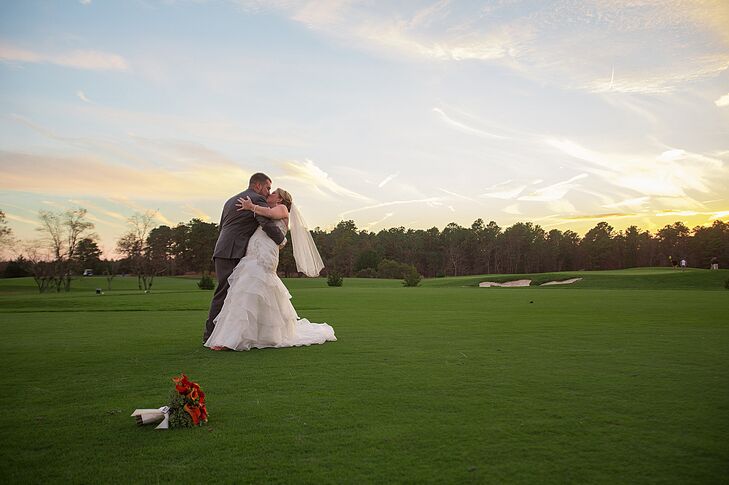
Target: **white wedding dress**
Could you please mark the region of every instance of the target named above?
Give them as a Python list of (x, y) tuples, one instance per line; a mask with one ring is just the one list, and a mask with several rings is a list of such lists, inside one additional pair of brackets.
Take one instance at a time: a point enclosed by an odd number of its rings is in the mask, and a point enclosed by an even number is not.
[[(208, 347), (220, 346), (242, 351), (254, 348), (287, 347), (317, 344), (336, 340), (333, 328), (325, 323), (313, 323), (306, 319), (300, 319), (290, 301), (291, 296), (286, 287), (276, 273), (279, 260), (279, 249), (276, 243), (259, 227), (250, 239), (246, 255), (236, 266), (228, 280), (230, 286), (221, 311), (214, 321), (215, 325), (214, 330), (204, 345)], [(285, 234), (287, 229), (283, 220), (275, 221)]]

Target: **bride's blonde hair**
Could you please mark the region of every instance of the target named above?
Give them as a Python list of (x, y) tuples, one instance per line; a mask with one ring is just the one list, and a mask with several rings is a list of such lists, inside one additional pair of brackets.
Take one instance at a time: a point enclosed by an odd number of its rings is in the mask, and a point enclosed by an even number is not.
[(281, 188), (277, 188), (275, 191), (279, 196), (282, 200), (282, 203), (286, 206), (289, 211), (291, 210), (292, 198), (291, 194), (285, 190)]

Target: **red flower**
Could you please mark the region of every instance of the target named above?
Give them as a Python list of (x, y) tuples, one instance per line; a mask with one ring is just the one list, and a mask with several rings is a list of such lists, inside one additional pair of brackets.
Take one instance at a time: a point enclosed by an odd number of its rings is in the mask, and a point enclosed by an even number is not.
[(194, 425), (198, 425), (199, 423), (201, 413), (199, 408), (195, 407), (191, 407), (190, 405), (186, 405), (185, 404), (184, 409), (191, 417)]
[(180, 376), (172, 379), (175, 383), (176, 390), (184, 399), (186, 404), (183, 408), (190, 416), (194, 425), (198, 425), (203, 422), (207, 422), (208, 418), (207, 410), (205, 404), (205, 394), (197, 383), (190, 381), (184, 373)]
[(186, 375), (182, 373), (181, 377), (176, 377), (172, 379), (175, 383), (175, 387), (178, 393), (185, 396), (189, 390), (191, 384)]

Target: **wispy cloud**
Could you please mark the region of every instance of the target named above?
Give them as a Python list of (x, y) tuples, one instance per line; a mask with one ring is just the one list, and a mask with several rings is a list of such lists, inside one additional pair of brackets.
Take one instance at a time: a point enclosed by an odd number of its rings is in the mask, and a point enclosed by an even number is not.
[(450, 191), (443, 188), (438, 188), (441, 192), (445, 193), (454, 197), (465, 200), (482, 205), (482, 203), (474, 198), (470, 197)]
[(432, 207), (433, 206), (442, 205), (442, 198), (436, 197), (431, 197), (429, 198), (411, 200), (399, 200), (382, 203), (349, 210), (340, 213), (340, 218), (343, 218), (354, 213), (375, 209), (400, 205), (419, 204), (424, 204)]
[(520, 209), (519, 204), (512, 204), (510, 205), (505, 207), (503, 210), (504, 213), (514, 215), (522, 215), (522, 211)]
[(367, 223), (368, 228), (372, 229), (373, 228), (379, 225), (385, 221), (393, 216), (395, 214), (392, 212), (387, 212), (381, 219)]
[(572, 224), (581, 222), (602, 221), (629, 219), (635, 219), (648, 227), (642, 227), (653, 230), (661, 225), (650, 221), (653, 217), (664, 218), (671, 218), (685, 221), (689, 218), (705, 225), (710, 224), (711, 221), (729, 219), (729, 211), (709, 211), (681, 210), (667, 209), (669, 210), (655, 211), (650, 210), (623, 212), (615, 212), (591, 214), (577, 214), (573, 215), (553, 214), (540, 219), (545, 227), (553, 227)]
[(39, 222), (28, 218), (11, 213), (5, 211), (5, 215), (8, 220), (30, 225), (35, 226), (40, 226)]
[[(111, 196), (107, 199), (113, 203), (119, 205), (128, 209), (133, 213), (134, 212), (145, 213), (153, 209), (147, 207), (142, 206), (136, 202), (125, 195), (120, 195), (116, 196)], [(125, 215), (124, 220), (128, 221), (129, 217)]]
[(729, 68), (729, 55), (703, 56), (697, 59), (690, 59), (691, 69), (675, 71), (667, 66), (657, 72), (651, 73), (640, 70), (616, 78), (613, 71), (609, 79), (595, 79), (585, 83), (582, 87), (595, 93), (601, 93), (615, 91), (626, 93), (653, 94), (669, 93), (674, 91), (680, 86), (691, 82), (718, 75)]
[(696, 211), (678, 210), (667, 210), (655, 213), (655, 216), (660, 217), (676, 217), (695, 216), (701, 213)]
[(610, 208), (617, 209), (623, 207), (634, 208), (638, 208), (646, 205), (650, 200), (650, 196), (643, 196), (641, 197), (631, 198), (603, 205), (604, 208)]
[(572, 221), (581, 220), (601, 220), (621, 218), (632, 217), (639, 215), (635, 213), (604, 213), (600, 214), (582, 215), (569, 216), (564, 218), (564, 219)]
[(714, 213), (710, 216), (710, 220), (725, 219), (729, 218), (729, 211), (719, 211)]
[(334, 24), (340, 20), (342, 11), (353, 1), (349, 0), (313, 0), (309, 1), (301, 2), (293, 15), (293, 19), (312, 27), (316, 27), (324, 25), (330, 25)]
[(128, 135), (136, 146), (144, 150), (147, 156), (157, 161), (156, 164), (163, 164), (172, 168), (190, 164), (211, 165), (210, 170), (224, 170), (228, 167), (236, 167), (238, 163), (224, 154), (200, 143), (179, 139), (165, 139), (144, 137), (133, 134)]
[(419, 28), (417, 27), (425, 28), (429, 27), (435, 22), (437, 22), (444, 17), (448, 15), (452, 1), (453, 0), (439, 0), (424, 8), (416, 12), (413, 16), (408, 25), (412, 28)]
[[(158, 209), (152, 208), (149, 206), (142, 205), (142, 204), (125, 196), (111, 197), (108, 199), (119, 205), (127, 207), (134, 213), (143, 214), (147, 214), (151, 216), (153, 220), (155, 220), (159, 223), (172, 227), (176, 225), (172, 220), (168, 218)], [(126, 220), (129, 225), (130, 222), (130, 218), (127, 216)]]
[[(307, 147), (309, 143), (304, 136), (294, 135), (282, 135), (278, 133), (264, 131), (256, 127), (246, 127), (225, 118), (215, 117), (211, 118), (201, 115), (191, 118), (166, 114), (155, 111), (136, 111), (92, 104), (86, 108), (88, 114), (99, 120), (123, 127), (134, 126), (135, 132), (140, 133), (150, 132), (155, 133), (162, 127), (166, 128), (175, 134), (180, 139), (198, 140), (202, 139), (251, 145), (300, 148)], [(150, 136), (145, 139), (154, 140)], [(138, 139), (146, 138), (139, 135)], [(299, 130), (305, 132), (304, 128)]]
[(88, 98), (83, 91), (80, 90), (76, 92), (78, 98), (87, 103), (91, 103), (91, 102)]
[[(120, 140), (85, 138), (75, 138), (59, 134), (54, 130), (38, 124), (19, 115), (11, 114), (10, 118), (27, 127), (46, 138), (64, 143), (75, 148), (79, 148), (91, 154), (90, 158), (112, 170), (122, 170), (125, 165), (133, 166), (127, 173), (139, 172), (142, 180), (146, 178), (144, 174), (170, 174), (172, 183), (178, 177), (182, 179), (196, 178), (195, 185), (199, 187), (211, 187), (219, 184), (221, 179), (226, 178), (226, 182), (221, 186), (236, 191), (247, 184), (247, 180), (252, 171), (243, 169), (240, 164), (218, 151), (201, 144), (185, 140), (149, 138), (131, 134)], [(100, 174), (91, 174), (90, 180), (97, 176), (102, 177), (107, 170), (102, 170)], [(75, 162), (70, 162), (71, 166), (79, 162), (78, 156)], [(102, 159), (96, 154), (105, 154)], [(123, 180), (130, 179), (124, 175)]]
[(98, 217), (95, 213), (91, 212), (86, 212), (86, 218), (97, 226), (100, 225), (107, 225), (120, 230), (126, 227), (122, 224), (114, 222)]
[(42, 53), (19, 47), (8, 43), (0, 42), (0, 61), (9, 62), (32, 63), (49, 63), (66, 67), (88, 70), (98, 70), (125, 71), (129, 69), (129, 64), (126, 59), (118, 54), (95, 50), (76, 50), (53, 53)]
[(286, 174), (277, 178), (281, 180), (292, 180), (300, 183), (316, 193), (325, 197), (330, 198), (337, 196), (342, 196), (350, 199), (362, 201), (371, 201), (372, 199), (342, 186), (332, 179), (329, 175), (316, 165), (313, 161), (307, 159), (302, 162), (298, 161), (287, 161), (282, 163), (281, 167)]
[(204, 211), (189, 205), (184, 205), (183, 209), (185, 213), (193, 217), (201, 220), (205, 222), (209, 222), (212, 218)]
[(99, 205), (87, 200), (75, 199), (69, 199), (70, 203), (78, 207), (84, 208), (99, 213), (116, 220), (125, 222), (128, 220), (128, 216), (115, 211), (109, 210), (100, 206)]
[(173, 227), (177, 224), (170, 219), (166, 217), (158, 210), (154, 215), (154, 219), (169, 227)]
[(399, 176), (399, 172), (392, 174), (389, 175), (378, 184), (378, 187), (381, 188), (398, 176)]
[(11, 112), (9, 118), (18, 123), (27, 127), (46, 138), (67, 143), (74, 146), (78, 146), (82, 142), (82, 138), (69, 137), (57, 134), (54, 130), (44, 127), (25, 117)]
[(486, 189), (488, 191), (478, 196), (482, 198), (491, 198), (507, 200), (515, 199), (520, 194), (528, 187), (524, 184), (516, 184), (511, 180), (507, 180), (507, 181), (496, 184)]
[(437, 113), (447, 124), (461, 131), (471, 134), (486, 138), (495, 139), (507, 139), (508, 137), (484, 131), (456, 120), (450, 117), (441, 109), (436, 107), (431, 110)]
[(667, 150), (652, 157), (641, 155), (619, 155), (604, 153), (589, 149), (569, 139), (546, 138), (544, 142), (565, 154), (589, 164), (579, 164), (581, 169), (599, 176), (614, 186), (634, 191), (641, 195), (671, 197), (689, 197), (687, 191), (711, 193), (710, 187), (716, 185), (716, 181), (726, 179), (729, 170), (722, 161), (711, 157), (678, 149)]
[(716, 106), (720, 107), (724, 107), (729, 106), (729, 93), (718, 98), (715, 102)]
[(549, 228), (554, 228), (566, 225), (574, 226), (574, 224), (595, 222), (600, 221), (605, 221), (637, 218), (645, 216), (644, 214), (636, 213), (622, 213), (617, 212), (613, 213), (605, 213), (574, 215), (567, 216), (555, 214), (545, 217), (540, 220), (540, 224), (544, 227)]
[[(398, 55), (437, 62), (482, 61), (504, 65), (527, 77), (563, 87), (598, 92), (659, 93), (674, 91), (690, 82), (715, 76), (729, 68), (729, 53), (726, 49), (729, 8), (726, 2), (684, 2), (680, 0), (661, 2), (575, 2), (559, 0), (545, 4), (537, 3), (489, 2), (485, 5), (477, 3), (438, 1), (424, 8), (408, 2), (397, 6), (386, 3), (337, 0), (237, 0), (239, 4), (258, 10), (265, 8), (276, 10), (314, 30), (341, 40), (346, 44), (377, 51), (384, 56)], [(643, 48), (635, 49), (636, 42), (640, 42)], [(652, 52), (647, 59), (644, 52)]]
[(129, 69), (129, 64), (123, 57), (117, 54), (100, 51), (90, 50), (77, 50), (54, 55), (46, 58), (51, 63), (67, 67), (90, 70), (107, 70), (124, 71)]
[[(53, 129), (43, 126), (18, 114), (11, 114), (10, 118), (47, 138), (65, 143), (76, 148), (81, 148), (95, 154), (103, 153), (115, 159), (133, 163), (140, 167), (167, 165), (174, 171), (185, 165), (195, 164), (216, 165), (210, 168), (211, 175), (215, 170), (226, 170), (230, 167), (236, 169), (239, 163), (223, 154), (200, 143), (181, 139), (165, 139), (145, 137), (131, 133), (119, 140), (109, 139), (70, 137), (58, 133)], [(280, 138), (262, 139), (252, 135), (234, 136), (231, 131), (238, 130), (224, 123), (209, 122), (211, 123), (185, 121), (174, 117), (122, 112), (121, 118), (124, 125), (130, 124), (139, 129), (154, 131), (161, 126), (169, 128), (178, 136), (188, 135), (193, 139), (206, 138), (210, 136), (223, 141), (254, 144), (256, 143), (286, 145), (286, 141)], [(110, 112), (102, 108), (99, 112), (99, 118), (106, 120), (120, 114), (114, 110)], [(97, 111), (97, 105), (93, 102), (89, 109)]]
[[(303, 23), (308, 27), (348, 42), (359, 43), (363, 48), (378, 49), (382, 52), (395, 52), (399, 55), (443, 61), (453, 61), (473, 59), (486, 60), (497, 59), (507, 56), (517, 48), (524, 32), (516, 32), (509, 26), (492, 26), (488, 29), (468, 29), (461, 8), (454, 16), (449, 1), (440, 1), (423, 8), (411, 8), (412, 4), (398, 11), (387, 4), (366, 3), (347, 0), (295, 0), (289, 1), (275, 0), (264, 2), (260, 0), (237, 0), (238, 4), (249, 10), (257, 11), (265, 8), (280, 11), (293, 20)], [(447, 31), (451, 35), (437, 36), (428, 35), (437, 27)], [(448, 24), (447, 19), (451, 19), (453, 23)], [(476, 11), (469, 14), (480, 14)]]
[(666, 210), (655, 213), (654, 215), (658, 217), (683, 217), (704, 216), (708, 216), (709, 220), (717, 220), (724, 219), (729, 217), (729, 211), (702, 211), (680, 210)]
[[(221, 194), (233, 194), (240, 190), (243, 180), (247, 180), (251, 172), (234, 166), (228, 166), (223, 170), (200, 164), (181, 164), (176, 168), (133, 167), (109, 162), (95, 156), (62, 157), (0, 151), (0, 168), (3, 173), (0, 188), (7, 190), (74, 196), (81, 195), (99, 197), (125, 197), (129, 194), (134, 194), (141, 199), (172, 200), (199, 198), (219, 199)], [(55, 174), (51, 177), (38, 177), (39, 173)]]
[(556, 201), (561, 199), (571, 190), (579, 185), (574, 183), (589, 176), (583, 173), (575, 176), (567, 180), (559, 182), (540, 188), (534, 190), (526, 194), (519, 196), (517, 199), (521, 201), (542, 202)]

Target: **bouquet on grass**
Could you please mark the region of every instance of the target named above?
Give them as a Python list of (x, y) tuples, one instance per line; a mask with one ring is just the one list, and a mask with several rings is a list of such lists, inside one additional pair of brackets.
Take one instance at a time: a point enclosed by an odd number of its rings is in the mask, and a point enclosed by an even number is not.
[(190, 381), (184, 373), (172, 379), (175, 384), (175, 388), (171, 393), (169, 405), (154, 409), (136, 409), (132, 414), (138, 425), (161, 423), (154, 429), (183, 428), (197, 426), (207, 422), (207, 414), (205, 394), (197, 383)]

